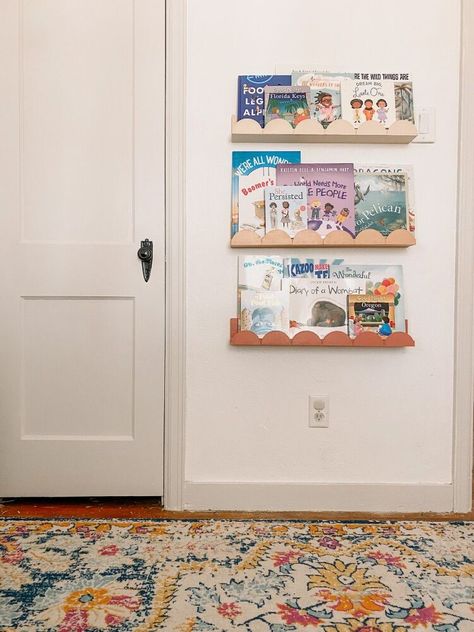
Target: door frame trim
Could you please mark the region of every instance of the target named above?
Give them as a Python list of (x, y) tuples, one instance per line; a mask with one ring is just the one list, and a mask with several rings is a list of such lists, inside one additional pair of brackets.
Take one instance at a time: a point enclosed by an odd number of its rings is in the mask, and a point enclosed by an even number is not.
[(166, 277), (165, 383), (164, 442), (164, 507), (169, 510), (181, 510), (183, 503), (184, 471), (184, 440), (186, 377), (186, 280), (185, 206), (186, 186), (185, 174), (186, 148), (186, 25), (187, 21), (186, 0), (167, 0), (165, 4), (166, 10), (166, 69), (165, 92), (166, 96), (165, 157), (165, 191), (166, 255), (165, 259)]
[(472, 171), (474, 167), (474, 129), (471, 123), (474, 117), (474, 105), (470, 88), (474, 82), (474, 4), (469, 0), (461, 0), (461, 43), (459, 140), (456, 263), (456, 278), (454, 360), (453, 458), (453, 511), (458, 512), (466, 512), (471, 509), (472, 497), (473, 423), (473, 305), (472, 292), (474, 277), (474, 250), (473, 246), (474, 224), (472, 210), (474, 203), (474, 187), (472, 179)]

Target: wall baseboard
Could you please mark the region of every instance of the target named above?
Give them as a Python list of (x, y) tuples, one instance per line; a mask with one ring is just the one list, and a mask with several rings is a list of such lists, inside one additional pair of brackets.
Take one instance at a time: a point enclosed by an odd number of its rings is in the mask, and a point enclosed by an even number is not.
[(271, 483), (189, 482), (184, 484), (183, 507), (187, 510), (281, 511), (351, 511), (399, 513), (404, 512), (449, 512), (453, 510), (453, 489), (451, 484), (385, 484), (307, 483)]

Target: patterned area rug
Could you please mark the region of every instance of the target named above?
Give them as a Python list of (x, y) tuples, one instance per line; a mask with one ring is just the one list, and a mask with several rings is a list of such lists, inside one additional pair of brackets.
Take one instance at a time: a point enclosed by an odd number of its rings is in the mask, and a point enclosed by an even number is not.
[(281, 632), (316, 629), (325, 632), (394, 632), (435, 630), (441, 632), (474, 632), (474, 606), (473, 523), (374, 522), (224, 521), (55, 521), (0, 520), (0, 630), (31, 632), (154, 631), (187, 632), (240, 630), (248, 632)]

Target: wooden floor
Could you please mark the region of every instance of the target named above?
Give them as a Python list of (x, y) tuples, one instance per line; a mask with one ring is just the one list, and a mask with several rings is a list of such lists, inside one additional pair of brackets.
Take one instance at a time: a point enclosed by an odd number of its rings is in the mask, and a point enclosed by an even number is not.
[(384, 513), (342, 512), (233, 512), (229, 511), (187, 512), (166, 511), (162, 508), (160, 499), (146, 498), (69, 498), (23, 499), (0, 499), (0, 517), (11, 518), (38, 518), (51, 519), (55, 518), (90, 519), (205, 519), (261, 519), (292, 520), (421, 520), (425, 521), (474, 520), (474, 510), (466, 514), (442, 513), (402, 513), (394, 514)]

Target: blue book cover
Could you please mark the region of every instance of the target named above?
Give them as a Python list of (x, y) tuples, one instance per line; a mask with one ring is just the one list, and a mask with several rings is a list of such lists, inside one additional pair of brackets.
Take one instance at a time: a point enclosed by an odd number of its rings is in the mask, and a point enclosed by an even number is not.
[(360, 173), (354, 173), (355, 187), (355, 208), (356, 230), (357, 234), (366, 229), (374, 229), (386, 236), (398, 229), (409, 229), (408, 220), (406, 187), (406, 175), (402, 173)]
[(301, 151), (233, 151), (232, 156), (232, 167), (231, 236), (241, 229), (254, 230), (261, 238), (265, 233), (265, 188), (276, 186), (276, 173), (277, 165), (293, 163), (299, 163), (301, 159)]
[(291, 86), (291, 75), (251, 75), (249, 76), (238, 76), (238, 107), (237, 116), (238, 120), (248, 118), (257, 121), (263, 128), (264, 124), (264, 103), (265, 97), (264, 92), (265, 86)]

